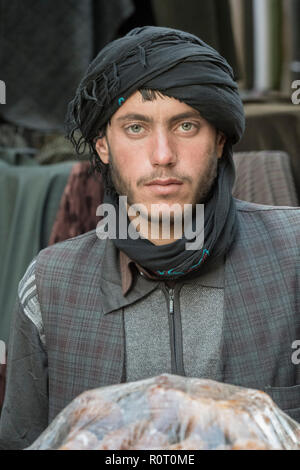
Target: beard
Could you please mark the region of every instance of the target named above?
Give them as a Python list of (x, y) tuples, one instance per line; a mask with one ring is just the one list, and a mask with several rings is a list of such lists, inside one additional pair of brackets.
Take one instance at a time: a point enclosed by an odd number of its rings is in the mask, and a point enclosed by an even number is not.
[[(207, 202), (212, 195), (217, 180), (218, 172), (218, 164), (219, 158), (217, 157), (216, 146), (213, 151), (208, 154), (205, 159), (207, 163), (205, 168), (201, 175), (197, 184), (196, 190), (192, 202), (192, 213), (195, 214), (196, 204), (203, 204)], [(139, 203), (143, 204), (143, 201), (136, 201), (134, 197), (134, 190), (130, 181), (126, 180), (119, 171), (117, 164), (110, 147), (108, 146), (109, 152), (108, 175), (108, 180), (111, 181), (109, 190), (115, 194), (115, 197), (122, 196), (127, 196), (127, 202), (128, 206)], [(169, 175), (156, 175), (146, 180), (149, 181), (158, 178), (163, 178), (170, 177), (177, 178), (183, 181), (192, 182), (191, 177), (173, 174)], [(174, 223), (176, 216), (181, 217), (181, 213), (171, 215), (170, 221)], [(153, 217), (152, 222), (162, 222), (162, 215), (161, 213), (156, 221)], [(144, 179), (137, 184), (143, 184), (147, 181)], [(150, 221), (151, 214), (148, 214), (148, 220)]]

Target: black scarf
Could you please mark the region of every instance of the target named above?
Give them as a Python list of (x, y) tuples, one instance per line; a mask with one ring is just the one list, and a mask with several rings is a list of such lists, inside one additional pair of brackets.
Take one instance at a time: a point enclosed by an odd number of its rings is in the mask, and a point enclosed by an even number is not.
[[(240, 139), (245, 126), (243, 108), (231, 67), (220, 54), (194, 35), (173, 29), (148, 26), (134, 29), (124, 37), (109, 44), (101, 51), (91, 64), (77, 91), (74, 100), (70, 103), (68, 121), (70, 139), (75, 141), (75, 133), (80, 130), (83, 140), (93, 148), (95, 136), (95, 121), (99, 127), (104, 125), (124, 101), (140, 88), (147, 88), (160, 91), (164, 94), (184, 102), (199, 111), (201, 115), (217, 129), (223, 131), (227, 138), (222, 158), (218, 161), (218, 174), (217, 179), (205, 204), (204, 246), (198, 250), (185, 250), (186, 243), (192, 242), (184, 237), (170, 244), (157, 246), (143, 237), (133, 240), (128, 236), (126, 240), (118, 238), (113, 240), (117, 247), (142, 266), (164, 279), (173, 279), (198, 275), (203, 266), (209, 260), (226, 254), (234, 239), (236, 231), (236, 212), (232, 192), (235, 174), (232, 156), (232, 145)], [(118, 214), (119, 208), (117, 195), (113, 188), (106, 188), (104, 202), (113, 204)], [(192, 227), (195, 229), (195, 219)]]

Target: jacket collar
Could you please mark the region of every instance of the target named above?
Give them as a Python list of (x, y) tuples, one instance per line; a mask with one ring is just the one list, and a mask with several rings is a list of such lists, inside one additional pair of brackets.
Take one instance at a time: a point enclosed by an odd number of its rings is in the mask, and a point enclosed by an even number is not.
[(161, 281), (156, 281), (147, 279), (141, 276), (135, 276), (134, 278), (132, 287), (125, 297), (122, 291), (122, 284), (119, 259), (119, 252), (112, 241), (108, 237), (105, 242), (104, 252), (100, 269), (100, 286), (102, 297), (102, 309), (104, 314), (108, 313), (127, 306), (149, 294), (151, 291), (155, 290)]
[[(104, 252), (100, 269), (100, 286), (102, 297), (102, 309), (104, 314), (109, 313), (113, 311), (127, 306), (144, 297), (157, 288), (159, 284), (164, 281), (158, 280), (153, 280), (139, 275), (133, 276), (132, 283), (125, 297), (123, 294), (121, 273), (120, 266), (120, 255), (118, 250), (111, 239), (107, 238), (105, 241)], [(224, 288), (224, 258), (222, 257), (208, 264), (201, 274), (197, 279), (202, 286), (218, 288)], [(192, 279), (190, 280), (180, 280), (179, 283), (192, 283), (196, 281)]]

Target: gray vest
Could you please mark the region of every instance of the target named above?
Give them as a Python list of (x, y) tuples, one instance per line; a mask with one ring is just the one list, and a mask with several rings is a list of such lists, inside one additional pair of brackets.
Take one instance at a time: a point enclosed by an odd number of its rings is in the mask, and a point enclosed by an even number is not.
[[(276, 403), (295, 419), (300, 420), (300, 365), (293, 361), (293, 342), (300, 339), (300, 268), (299, 257), (300, 235), (300, 209), (263, 206), (236, 200), (239, 226), (237, 237), (225, 260), (224, 291), (224, 309), (218, 363), (213, 366), (213, 378), (220, 381), (263, 390), (270, 394)], [(44, 249), (38, 254), (36, 268), (36, 279), (46, 338), (49, 374), (49, 421), (78, 394), (87, 389), (118, 383), (124, 381), (125, 349), (124, 315), (128, 309), (151, 308), (151, 293), (157, 289), (159, 281), (152, 281), (136, 275), (133, 287), (124, 298), (122, 292), (118, 253), (111, 240), (99, 240), (93, 231)], [(187, 318), (188, 302), (182, 302), (183, 314)], [(166, 303), (161, 308), (168, 308)]]

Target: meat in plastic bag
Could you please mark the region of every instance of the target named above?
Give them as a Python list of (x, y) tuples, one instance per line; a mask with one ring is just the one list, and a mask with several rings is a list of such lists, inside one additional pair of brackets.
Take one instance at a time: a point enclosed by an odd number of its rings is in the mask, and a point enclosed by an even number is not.
[(268, 395), (262, 391), (221, 383), (207, 379), (189, 378), (167, 374), (148, 379), (90, 390), (83, 393), (76, 398), (59, 414), (42, 434), (28, 449), (33, 450), (51, 449), (66, 450), (80, 449), (95, 450), (193, 450), (210, 449), (223, 450), (258, 449), (262, 450), (275, 449), (300, 449), (300, 425), (279, 409)]

